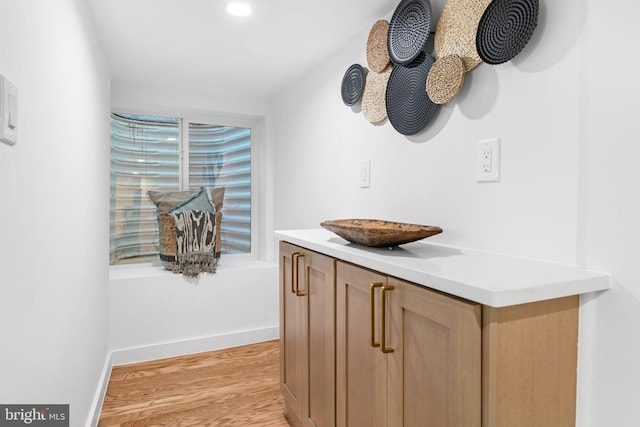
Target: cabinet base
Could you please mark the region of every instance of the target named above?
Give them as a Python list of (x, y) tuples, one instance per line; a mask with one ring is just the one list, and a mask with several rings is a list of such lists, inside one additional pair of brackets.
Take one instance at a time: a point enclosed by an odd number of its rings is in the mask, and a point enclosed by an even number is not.
[(575, 427), (579, 301), (578, 295), (563, 298), (501, 308), (484, 307), (483, 318), (484, 327), (483, 340), (483, 427), (543, 427), (547, 426), (562, 427)]
[(285, 409), (283, 415), (290, 427), (302, 427), (302, 422), (293, 414), (295, 413), (285, 402)]

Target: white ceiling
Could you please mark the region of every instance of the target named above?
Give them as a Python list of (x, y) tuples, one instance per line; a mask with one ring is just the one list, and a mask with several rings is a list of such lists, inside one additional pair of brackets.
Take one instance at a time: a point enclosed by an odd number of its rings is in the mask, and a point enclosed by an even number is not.
[(376, 20), (390, 16), (400, 0), (248, 0), (255, 12), (248, 18), (233, 17), (224, 12), (228, 0), (86, 0), (93, 15), (98, 33), (106, 51), (113, 80), (157, 85), (251, 98), (268, 98), (293, 79), (310, 70), (342, 45), (370, 28)]

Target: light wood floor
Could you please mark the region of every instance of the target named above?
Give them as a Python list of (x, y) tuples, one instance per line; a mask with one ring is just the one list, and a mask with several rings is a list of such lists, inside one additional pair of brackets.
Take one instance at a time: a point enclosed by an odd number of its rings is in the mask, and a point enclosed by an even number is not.
[(113, 367), (99, 422), (99, 427), (116, 426), (165, 426), (288, 427), (283, 415), (284, 405), (279, 388), (279, 351), (278, 340), (241, 347), (130, 365)]

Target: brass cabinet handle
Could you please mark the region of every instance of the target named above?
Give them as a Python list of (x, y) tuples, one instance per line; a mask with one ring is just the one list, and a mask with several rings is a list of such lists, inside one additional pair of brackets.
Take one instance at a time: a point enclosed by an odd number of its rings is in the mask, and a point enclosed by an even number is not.
[(394, 351), (394, 349), (390, 347), (387, 347), (386, 342), (386, 295), (387, 291), (394, 291), (394, 285), (385, 285), (387, 286), (382, 286), (381, 293), (381, 346), (380, 344), (382, 353), (390, 353)]
[(294, 252), (291, 256), (291, 292), (295, 294), (296, 293), (295, 289), (297, 277), (297, 257), (301, 255), (302, 254), (298, 252)]
[(299, 269), (298, 262), (299, 258), (304, 257), (304, 253), (296, 252), (292, 254), (292, 265), (291, 269), (292, 279), (292, 292), (297, 296), (304, 296), (306, 293), (299, 291)]
[(385, 285), (382, 283), (371, 283), (370, 286), (370, 337), (371, 337), (370, 341), (370, 345), (375, 348), (376, 347), (380, 347), (380, 343), (375, 342), (375, 289)]

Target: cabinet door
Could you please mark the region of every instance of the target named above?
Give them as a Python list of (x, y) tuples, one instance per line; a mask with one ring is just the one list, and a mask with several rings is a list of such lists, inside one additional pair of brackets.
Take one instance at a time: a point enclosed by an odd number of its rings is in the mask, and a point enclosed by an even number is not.
[(302, 284), (298, 290), (305, 300), (304, 324), (304, 370), (305, 390), (306, 394), (303, 400), (303, 425), (311, 427), (335, 427), (335, 421), (335, 263), (335, 259), (310, 251), (302, 250), (300, 260), (303, 270), (300, 270), (300, 280)]
[(285, 403), (285, 412), (289, 420), (293, 423), (299, 423), (302, 418), (303, 378), (303, 352), (304, 348), (302, 322), (304, 318), (303, 313), (304, 308), (303, 299), (298, 297), (295, 292), (295, 287), (299, 281), (298, 267), (296, 263), (299, 259), (293, 255), (298, 253), (299, 248), (281, 241), (279, 249), (280, 287), (280, 343), (281, 389)]
[[(384, 427), (387, 422), (387, 408), (386, 355), (382, 353), (378, 347), (372, 347), (371, 342), (372, 321), (371, 302), (371, 283), (386, 283), (386, 277), (367, 270), (338, 261), (336, 272), (336, 410), (337, 416), (336, 425), (340, 427)], [(375, 316), (373, 327), (374, 331), (379, 331), (380, 316)], [(380, 336), (375, 336), (373, 340), (379, 340)]]
[(390, 278), (387, 297), (390, 316), (388, 346), (394, 350), (389, 355), (389, 427), (479, 427), (481, 423), (481, 306), (402, 281)]
[(280, 341), (281, 355), (281, 389), (284, 396), (286, 415), (291, 424), (316, 427), (335, 427), (335, 259), (287, 243), (280, 242), (280, 305), (281, 327)]

